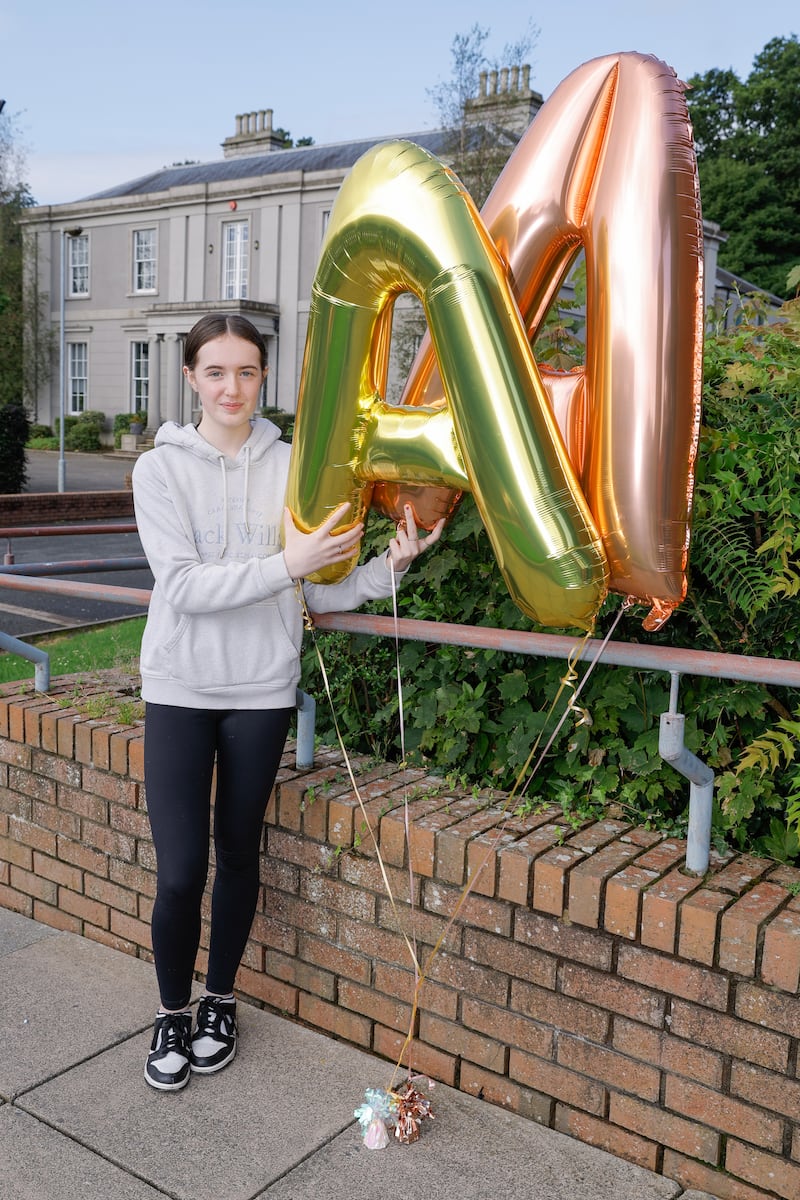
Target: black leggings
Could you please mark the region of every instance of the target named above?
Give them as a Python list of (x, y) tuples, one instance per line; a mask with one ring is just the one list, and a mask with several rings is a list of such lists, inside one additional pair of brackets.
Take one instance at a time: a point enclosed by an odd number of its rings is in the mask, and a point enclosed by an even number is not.
[(212, 897), (209, 961), (206, 983), (210, 993), (231, 993), (253, 920), (258, 895), (261, 834), (266, 806), (280, 762), (293, 709), (259, 710), (202, 710), (147, 703), (145, 726), (145, 781), (147, 804), (157, 858), (157, 893), (152, 918), (153, 950), (162, 1005), (171, 1010), (188, 1005), (201, 930), (201, 903), (208, 873), (210, 802), (215, 757), (217, 773), (214, 820), (216, 868)]

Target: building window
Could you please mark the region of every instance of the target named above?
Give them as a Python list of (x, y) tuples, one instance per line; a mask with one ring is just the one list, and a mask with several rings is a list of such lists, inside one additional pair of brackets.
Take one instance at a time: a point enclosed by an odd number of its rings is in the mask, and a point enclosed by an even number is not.
[(157, 268), (156, 249), (156, 229), (150, 229), (133, 231), (133, 261), (134, 277), (133, 286), (135, 292), (154, 292), (157, 286), (156, 277)]
[(132, 342), (132, 363), (131, 412), (143, 411), (147, 410), (149, 395), (149, 342)]
[(82, 413), (86, 407), (88, 388), (88, 346), (85, 342), (69, 344), (68, 368), (69, 372), (69, 415), (76, 415)]
[(327, 209), (321, 211), (321, 240), (324, 240), (326, 235), (330, 219), (331, 213), (331, 209)]
[(226, 223), (223, 227), (224, 261), (223, 266), (223, 299), (228, 300), (248, 298), (248, 262), (249, 228), (247, 221)]
[(69, 295), (73, 297), (89, 295), (89, 239), (87, 234), (68, 238), (69, 256)]

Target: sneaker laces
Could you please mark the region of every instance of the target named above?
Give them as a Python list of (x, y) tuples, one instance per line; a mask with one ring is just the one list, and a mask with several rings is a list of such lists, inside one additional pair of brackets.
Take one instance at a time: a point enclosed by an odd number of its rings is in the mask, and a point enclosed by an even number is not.
[(197, 1030), (194, 1036), (195, 1041), (200, 1038), (209, 1038), (220, 1045), (236, 1035), (235, 1002), (227, 1001), (220, 997), (210, 996), (205, 996), (199, 1001)]
[(186, 1013), (166, 1013), (158, 1015), (151, 1048), (151, 1053), (158, 1052), (158, 1058), (153, 1062), (164, 1062), (170, 1054), (175, 1054), (186, 1060), (188, 1056), (188, 1044), (190, 1029)]

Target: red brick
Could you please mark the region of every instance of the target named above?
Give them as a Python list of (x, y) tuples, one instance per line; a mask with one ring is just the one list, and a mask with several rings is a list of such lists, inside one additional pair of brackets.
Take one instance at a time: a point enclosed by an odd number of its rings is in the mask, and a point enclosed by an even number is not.
[[(446, 985), (465, 996), (471, 996), (496, 1004), (505, 1005), (509, 994), (509, 976), (499, 970), (487, 969), (466, 958), (439, 951), (425, 966), (427, 980), (434, 980)], [(467, 930), (466, 937), (473, 931)]]
[(445, 1020), (432, 1014), (424, 1012), (420, 1016), (419, 1031), (419, 1041), (432, 1045), (456, 1057), (461, 1057), (498, 1074), (504, 1074), (506, 1069), (506, 1046), (494, 1037), (483, 1036), (455, 1022)]
[(586, 852), (574, 846), (563, 845), (555, 846), (538, 857), (534, 863), (532, 908), (560, 917), (565, 910), (567, 881), (569, 871), (586, 857)]
[(137, 808), (139, 801), (140, 785), (130, 780), (105, 771), (84, 767), (82, 771), (82, 785), (84, 790), (105, 800), (131, 808)]
[(0, 738), (0, 761), (23, 769), (30, 769), (32, 757), (32, 752), (30, 747), (21, 745), (16, 742)]
[(250, 997), (261, 1001), (272, 1009), (291, 1016), (297, 1015), (299, 993), (297, 988), (242, 965), (238, 971), (235, 984), (236, 990)]
[(642, 920), (641, 939), (644, 944), (671, 954), (675, 953), (679, 907), (686, 896), (699, 888), (702, 881), (684, 874), (677, 867), (644, 894), (642, 904)]
[(663, 1174), (690, 1189), (695, 1189), (713, 1196), (720, 1200), (774, 1200), (774, 1192), (753, 1188), (731, 1176), (667, 1149), (664, 1153), (663, 1166)]
[(461, 1091), (485, 1101), (536, 1121), (541, 1124), (549, 1125), (552, 1106), (552, 1100), (508, 1080), (506, 1076), (497, 1075), (464, 1060), (461, 1064), (459, 1075), (459, 1087)]
[(466, 996), (462, 1001), (462, 1020), (465, 1026), (478, 1032), (488, 1035), (510, 1047), (517, 1048), (541, 1058), (552, 1059), (556, 1031), (551, 1027), (538, 1023), (530, 1017), (502, 1008), (482, 1003)]
[(416, 1039), (406, 1042), (401, 1035), (378, 1024), (374, 1029), (373, 1048), (375, 1053), (384, 1057), (395, 1063), (394, 1078), (386, 1081), (396, 1087), (400, 1081), (397, 1076), (401, 1068), (409, 1069), (416, 1074), (422, 1074), (447, 1085), (455, 1086), (457, 1058)]
[[(380, 835), (380, 850), (384, 861), (398, 867), (403, 866), (407, 861), (406, 817), (403, 809), (396, 809), (381, 820)], [(412, 827), (427, 815), (443, 808), (453, 802), (453, 796), (437, 790), (433, 795), (422, 792), (411, 799), (409, 806), (409, 816)]]
[(7, 864), (13, 864), (25, 870), (29, 871), (33, 869), (33, 853), (31, 848), (4, 836), (0, 841), (0, 859)]
[(298, 1018), (317, 1029), (323, 1029), (358, 1046), (369, 1048), (371, 1040), (372, 1022), (366, 1018), (340, 1008), (336, 1005), (327, 1003), (319, 998), (305, 993), (300, 993), (298, 999)]
[(109, 748), (109, 769), (115, 774), (122, 777), (127, 777), (129, 768), (129, 745), (133, 739), (141, 739), (142, 733), (140, 727), (121, 729), (111, 734)]
[(560, 978), (561, 991), (565, 994), (594, 1004), (604, 1009), (627, 1016), (646, 1024), (658, 1027), (662, 1026), (665, 1013), (665, 999), (649, 989), (608, 974), (602, 973), (570, 963), (565, 963), (562, 968)]
[(734, 1062), (731, 1068), (730, 1090), (732, 1094), (772, 1112), (779, 1112), (795, 1121), (800, 1111), (800, 1082), (746, 1063)]
[(128, 915), (110, 910), (110, 931), (114, 933), (136, 945), (152, 951), (152, 941), (150, 925), (144, 921), (136, 919)]
[(725, 1054), (781, 1072), (787, 1069), (789, 1053), (789, 1038), (755, 1026), (732, 1017), (704, 1009), (681, 1000), (673, 1002), (671, 1030), (674, 1035), (720, 1051)]
[(721, 1132), (747, 1138), (748, 1142), (779, 1153), (782, 1148), (783, 1138), (783, 1121), (747, 1103), (721, 1095), (715, 1091), (690, 1082), (669, 1077), (666, 1082), (664, 1103), (667, 1108), (712, 1127)]
[(136, 892), (103, 879), (86, 874), (84, 881), (83, 893), (88, 897), (110, 907), (133, 916), (139, 915), (139, 898)]
[(82, 789), (60, 784), (58, 788), (58, 805), (60, 809), (85, 817), (100, 824), (106, 824), (108, 820), (108, 805), (105, 800), (90, 794)]
[(109, 859), (106, 854), (63, 836), (59, 835), (57, 839), (57, 852), (60, 859), (90, 872), (94, 875), (105, 877), (108, 872)]
[(343, 978), (339, 983), (338, 1003), (343, 1007), (359, 1013), (381, 1023), (404, 1033), (408, 1032), (412, 1014), (410, 1005), (402, 1003), (374, 992), (370, 989)]
[(781, 886), (761, 881), (723, 913), (721, 924), (719, 955), (718, 959), (720, 968), (751, 977), (756, 974), (756, 963), (759, 946), (759, 933), (761, 928), (786, 901), (787, 893)]
[(144, 781), (144, 739), (143, 734), (139, 737), (130, 739), (128, 746), (128, 773), (131, 779), (142, 782)]
[(109, 823), (111, 828), (123, 834), (128, 834), (135, 838), (150, 840), (151, 834), (149, 819), (146, 813), (123, 805), (111, 804), (109, 811)]
[(48, 904), (57, 905), (57, 885), (50, 880), (43, 879), (29, 871), (16, 866), (10, 863), (9, 881), (11, 888), (29, 895), (35, 899), (39, 899)]
[(703, 1125), (666, 1112), (657, 1106), (648, 1104), (636, 1098), (612, 1092), (610, 1099), (609, 1118), (611, 1122), (639, 1134), (648, 1139), (714, 1165), (718, 1160), (720, 1137), (717, 1132)]
[(413, 1005), (417, 993), (417, 1002), (420, 1009), (450, 1020), (455, 1020), (458, 1008), (458, 994), (455, 990), (432, 983), (430, 979), (421, 977), (421, 982), (417, 991), (417, 978), (412, 971), (381, 963), (375, 963), (372, 985), (377, 992), (392, 996)]
[(55, 882), (78, 892), (82, 891), (83, 873), (75, 867), (45, 855), (37, 851), (33, 855), (33, 869), (37, 875)]
[(490, 829), (496, 831), (508, 814), (501, 807), (489, 805), (485, 799), (469, 797), (452, 806), (450, 811), (458, 809), (464, 815), (440, 833), (436, 843), (436, 861), (435, 874), (437, 878), (453, 884), (462, 885), (466, 883), (467, 853), (469, 845), (474, 838)]
[(642, 894), (658, 877), (658, 872), (651, 870), (644, 870), (638, 864), (633, 864), (614, 874), (606, 883), (603, 927), (610, 933), (633, 940), (638, 937)]
[(800, 908), (796, 908), (794, 902), (770, 921), (764, 932), (761, 966), (761, 976), (765, 984), (774, 986), (791, 993), (796, 993), (800, 988)]
[(722, 1085), (724, 1061), (721, 1054), (679, 1039), (666, 1032), (656, 1030), (619, 1016), (614, 1018), (613, 1043), (615, 1048), (625, 1054), (653, 1065), (682, 1078), (690, 1078), (719, 1089)]
[(511, 930), (512, 908), (507, 903), (469, 894), (462, 902), (462, 894), (455, 889), (440, 885), (434, 880), (426, 880), (423, 886), (423, 905), (429, 912), (442, 913), (456, 920), (485, 929), (491, 932), (505, 936), (510, 936)]
[(648, 1140), (590, 1114), (577, 1111), (560, 1104), (556, 1108), (555, 1127), (559, 1132), (605, 1151), (617, 1157), (634, 1163), (652, 1172), (657, 1172), (659, 1147)]
[(61, 810), (53, 804), (42, 803), (35, 800), (32, 805), (31, 816), (32, 823), (39, 825), (52, 832), (65, 835), (76, 839), (80, 837), (80, 818), (75, 814)]
[(527, 828), (527, 823), (521, 819), (511, 816), (504, 810), (505, 814), (502, 823), (498, 826), (474, 837), (467, 846), (467, 878), (476, 894), (493, 897), (498, 893), (500, 874), (500, 856), (503, 850), (516, 844), (520, 836)]
[(728, 979), (716, 972), (693, 966), (673, 958), (668, 958), (651, 951), (632, 946), (621, 946), (619, 953), (617, 967), (618, 974), (625, 978), (641, 983), (669, 995), (677, 995), (707, 1007), (726, 1011), (728, 1004), (730, 985)]
[(52, 805), (56, 804), (57, 786), (55, 781), (47, 777), (35, 774), (28, 770), (19, 768), (15, 766), (9, 766), (8, 777), (8, 783), (10, 788), (30, 797), (36, 802), (41, 802), (47, 805)]
[[(371, 961), (363, 955), (346, 950), (340, 945), (304, 933), (300, 935), (298, 955), (303, 960), (365, 985), (369, 984), (371, 976)], [(290, 948), (286, 953), (295, 953)]]
[(533, 867), (537, 857), (564, 839), (565, 831), (564, 825), (552, 823), (549, 819), (552, 810), (548, 809), (546, 815), (541, 817), (542, 823), (530, 833), (521, 838), (510, 846), (502, 849), (499, 856), (498, 897), (526, 907), (531, 903)]
[[(251, 938), (263, 945), (277, 949), (288, 954), (293, 954), (297, 952), (298, 937), (297, 930), (260, 912), (256, 912), (251, 931)], [(327, 965), (323, 963), (319, 965)]]
[(606, 1098), (605, 1088), (595, 1082), (555, 1064), (512, 1049), (509, 1056), (509, 1077), (571, 1106), (600, 1116), (604, 1113)]
[(331, 1002), (335, 1000), (336, 992), (336, 984), (335, 977), (332, 973), (303, 962), (292, 956), (283, 955), (273, 950), (268, 950), (264, 953), (263, 968), (265, 974), (297, 987), (302, 991), (311, 993)]
[(492, 935), (483, 931), (467, 928), (464, 935), (464, 957), (514, 977), (552, 989), (556, 988), (557, 958), (553, 955), (542, 952), (532, 946)]
[(585, 1039), (563, 1034), (558, 1038), (556, 1060), (560, 1064), (607, 1085), (616, 1090), (634, 1094), (645, 1100), (657, 1102), (659, 1098), (661, 1074), (659, 1070), (605, 1047), (595, 1045)]
[[(397, 904), (393, 905), (388, 899), (380, 898), (378, 906), (378, 925), (391, 931), (396, 931), (406, 936), (411, 944), (415, 938), (417, 943), (446, 950), (452, 953), (460, 953), (463, 934), (463, 925), (417, 909), (413, 911), (407, 906)], [(408, 959), (409, 951), (407, 945), (401, 952), (403, 958)]]
[(60, 908), (49, 905), (39, 900), (34, 900), (31, 914), (33, 919), (54, 928), (64, 931), (79, 934), (81, 930), (81, 921), (76, 917), (64, 911)]
[(387, 962), (410, 962), (408, 948), (401, 935), (376, 926), (363, 924), (342, 918), (339, 922), (338, 943), (348, 949), (364, 955), (369, 958), (374, 957)]
[(81, 824), (81, 834), (85, 843), (111, 856), (131, 863), (136, 860), (136, 844), (135, 839), (118, 832), (109, 829), (105, 826), (82, 819)]
[(724, 890), (735, 896), (741, 895), (750, 888), (752, 884), (766, 875), (775, 864), (770, 860), (744, 854), (738, 854), (721, 870), (712, 874), (708, 880), (708, 886), (715, 889)]
[(714, 965), (719, 938), (718, 934), (720, 915), (732, 902), (731, 896), (725, 892), (702, 888), (685, 898), (681, 906), (681, 917), (679, 937), (679, 954), (683, 957), (704, 963), (710, 966)]
[(58, 898), (58, 904), (62, 911), (70, 913), (79, 919), (88, 921), (98, 928), (109, 929), (110, 925), (108, 906), (71, 891), (64, 887), (60, 887)]
[(31, 769), (33, 773), (37, 774), (70, 786), (80, 788), (82, 780), (82, 769), (80, 765), (70, 760), (60, 758), (57, 754), (44, 752), (43, 750), (34, 750), (31, 757)]
[(5, 884), (0, 883), (0, 906), (20, 913), (26, 916), (31, 916), (33, 909), (33, 901), (31, 896), (25, 892), (19, 891)]
[[(383, 865), (383, 871), (377, 861), (356, 855), (348, 855), (339, 861), (339, 876), (342, 881), (381, 894), (392, 894), (397, 903), (409, 904), (409, 893), (410, 877), (407, 869)], [(413, 878), (413, 892), (415, 906), (421, 903), (421, 879)]]
[(569, 1031), (586, 1037), (596, 1042), (605, 1042), (610, 1024), (609, 1014), (602, 1009), (535, 986), (518, 981), (513, 981), (510, 1008), (514, 1011), (555, 1028)]
[(638, 847), (621, 841), (616, 841), (596, 851), (589, 859), (576, 866), (570, 874), (569, 883), (569, 901), (568, 908), (570, 919), (579, 924), (595, 928), (599, 927), (607, 880), (640, 851)]
[(324, 846), (317, 843), (311, 843), (296, 834), (280, 829), (270, 828), (267, 832), (267, 853), (279, 860), (296, 864), (314, 871), (328, 872), (335, 861), (335, 857), (331, 855), (330, 847)]
[(730, 1173), (756, 1185), (765, 1184), (774, 1193), (785, 1200), (795, 1200), (800, 1194), (800, 1167), (780, 1158), (768, 1154), (763, 1151), (730, 1139), (727, 1146), (725, 1166)]
[(132, 956), (137, 957), (138, 946), (134, 943), (111, 933), (105, 929), (100, 929), (87, 922), (82, 923), (82, 936), (107, 946), (113, 949)]
[(763, 1028), (785, 1033), (792, 1037), (797, 1037), (800, 1030), (800, 998), (796, 998), (772, 991), (754, 984), (742, 984), (737, 987), (734, 1008), (736, 1015), (746, 1021), (751, 1021)]
[(312, 902), (315, 906), (328, 908), (342, 913), (354, 919), (365, 921), (374, 921), (376, 916), (376, 900), (375, 896), (355, 886), (308, 872), (303, 872), (301, 876), (300, 891), (302, 897)]
[(585, 963), (602, 970), (610, 970), (612, 965), (613, 939), (602, 933), (573, 926), (533, 912), (516, 911), (514, 935), (516, 940), (558, 957)]
[(433, 877), (436, 873), (436, 849), (441, 831), (457, 823), (473, 808), (476, 803), (471, 797), (456, 799), (444, 800), (444, 804), (420, 817), (415, 816), (408, 832), (409, 852), (413, 871), (428, 878)]

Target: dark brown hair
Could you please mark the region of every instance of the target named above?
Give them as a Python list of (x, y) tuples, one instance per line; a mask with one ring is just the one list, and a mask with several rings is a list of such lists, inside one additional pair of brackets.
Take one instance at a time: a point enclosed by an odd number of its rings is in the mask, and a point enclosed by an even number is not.
[(267, 366), (266, 346), (263, 337), (256, 327), (246, 318), (237, 314), (221, 313), (211, 313), (198, 320), (186, 337), (184, 345), (184, 365), (191, 370), (194, 370), (200, 349), (206, 342), (225, 335), (232, 335), (251, 342), (259, 351), (262, 370)]

